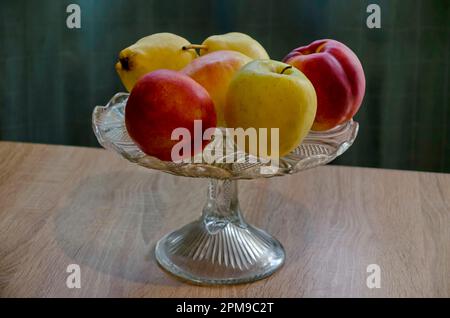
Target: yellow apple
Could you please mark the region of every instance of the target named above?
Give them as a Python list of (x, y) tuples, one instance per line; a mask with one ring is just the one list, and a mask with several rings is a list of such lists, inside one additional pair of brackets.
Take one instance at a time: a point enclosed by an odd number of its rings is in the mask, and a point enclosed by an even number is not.
[[(281, 62), (270, 60), (256, 60), (247, 64), (236, 73), (230, 84), (227, 94), (225, 110), (225, 119), (227, 127), (247, 129), (253, 127), (258, 131), (262, 128), (266, 128), (268, 132), (268, 145), (271, 139), (270, 128), (279, 128), (279, 145), (278, 156), (282, 157), (290, 152), (300, 144), (311, 128), (314, 121), (317, 107), (317, 98), (313, 85), (304, 74), (294, 67)], [(270, 145), (266, 148), (271, 149)], [(272, 157), (276, 154), (272, 153)]]
[(184, 68), (181, 72), (189, 76), (205, 88), (208, 92), (214, 103), (217, 116), (217, 125), (221, 127), (225, 127), (224, 116), (224, 110), (226, 94), (231, 80), (235, 73), (244, 65), (251, 61), (251, 58), (243, 54), (236, 51), (230, 51), (224, 50), (222, 51), (216, 51), (198, 58), (194, 60)]

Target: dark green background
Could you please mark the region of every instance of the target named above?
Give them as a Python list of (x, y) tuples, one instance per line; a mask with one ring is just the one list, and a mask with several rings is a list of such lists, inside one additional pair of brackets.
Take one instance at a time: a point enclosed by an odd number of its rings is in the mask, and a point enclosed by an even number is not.
[[(366, 95), (361, 109), (356, 118), (360, 125), (360, 134), (353, 147), (335, 163), (364, 166), (450, 172), (449, 46), (450, 32), (450, 1), (416, 1), (302, 0), (283, 1), (177, 0), (115, 0), (103, 1), (16, 0), (0, 2), (0, 66), (2, 77), (0, 88), (0, 139), (33, 142), (93, 146), (98, 146), (91, 129), (90, 118), (93, 106), (106, 103), (115, 92), (124, 91), (113, 67), (119, 51), (144, 36), (155, 32), (168, 31), (184, 36), (194, 43), (199, 43), (208, 36), (237, 30), (249, 34), (259, 40), (274, 59), (281, 59), (292, 49), (320, 38), (333, 38), (345, 43), (355, 51), (364, 66), (367, 80)], [(82, 28), (78, 30), (66, 28), (66, 5), (76, 3), (81, 6)], [(367, 17), (366, 8), (371, 2), (381, 5), (382, 29), (368, 29), (365, 22)]]

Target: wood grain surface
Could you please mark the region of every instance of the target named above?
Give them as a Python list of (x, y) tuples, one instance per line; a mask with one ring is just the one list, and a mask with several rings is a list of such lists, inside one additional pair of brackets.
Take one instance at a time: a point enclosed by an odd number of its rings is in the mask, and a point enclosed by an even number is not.
[[(198, 217), (205, 199), (207, 180), (176, 177), (135, 166), (116, 155), (101, 149), (0, 142), (0, 296), (5, 297), (246, 297), (317, 297), (321, 296), (364, 297), (417, 297), (450, 297), (450, 175), (405, 171), (327, 166), (280, 178), (239, 182), (241, 206), (248, 221), (276, 236), (284, 245), (287, 255), (286, 264), (271, 277), (251, 284), (220, 287), (193, 286), (179, 280), (158, 267), (153, 252), (156, 241), (163, 235)], [(79, 264), (81, 271), (81, 289), (69, 289), (66, 285), (68, 264)], [(366, 284), (368, 264), (378, 264), (381, 269), (381, 288), (369, 289)]]

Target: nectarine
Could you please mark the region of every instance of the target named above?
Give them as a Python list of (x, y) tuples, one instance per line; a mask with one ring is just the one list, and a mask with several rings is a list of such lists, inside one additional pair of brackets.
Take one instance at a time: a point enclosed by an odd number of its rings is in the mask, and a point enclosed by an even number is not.
[[(194, 133), (194, 120), (202, 120), (202, 135), (205, 130), (216, 126), (216, 114), (212, 100), (205, 88), (186, 75), (172, 70), (156, 70), (141, 77), (132, 89), (125, 108), (125, 123), (129, 135), (144, 153), (166, 161), (172, 160), (171, 151), (173, 147), (179, 141), (171, 139), (172, 133), (176, 128), (187, 128), (193, 137)], [(203, 149), (209, 141), (203, 139), (199, 149), (194, 149), (194, 136), (191, 143), (191, 153), (183, 155), (188, 156), (194, 155)]]
[(224, 116), (225, 99), (229, 84), (234, 74), (244, 65), (251, 61), (251, 58), (239, 52), (235, 51), (222, 50), (213, 52), (195, 59), (182, 70), (180, 71), (192, 78), (204, 87), (210, 95), (214, 103), (217, 116), (217, 122), (218, 126), (225, 127)]
[(312, 83), (315, 89), (317, 96), (317, 112), (312, 129), (321, 131), (330, 129), (352, 118), (358, 111), (362, 102), (365, 90), (365, 78), (362, 66), (358, 58), (352, 50), (340, 42), (333, 40), (318, 40), (306, 46), (303, 46), (293, 50), (283, 59), (284, 62), (294, 66), (304, 73)]

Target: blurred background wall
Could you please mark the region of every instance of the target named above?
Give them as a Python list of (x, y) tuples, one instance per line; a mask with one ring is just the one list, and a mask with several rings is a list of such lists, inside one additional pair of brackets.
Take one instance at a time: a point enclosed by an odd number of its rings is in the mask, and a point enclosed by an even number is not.
[[(78, 0), (66, 1), (44, 0), (3, 0), (0, 5), (0, 67), (2, 74), (0, 85), (0, 139), (18, 141), (89, 146), (98, 146), (91, 129), (90, 117), (93, 106), (105, 104), (115, 92), (124, 90), (113, 68), (119, 51), (144, 36), (161, 31), (173, 32), (185, 37), (194, 43), (201, 43), (208, 35), (236, 31), (248, 33), (263, 44), (273, 59), (281, 59), (292, 49), (320, 38), (333, 38), (343, 42), (354, 50), (363, 64), (367, 80), (366, 95), (361, 109), (355, 119), (360, 122), (360, 133), (354, 145), (336, 164), (446, 172), (450, 172), (449, 40), (450, 36), (450, 0), (315, 0), (107, 0)], [(71, 2), (81, 6), (81, 29), (67, 29), (66, 24), (66, 8)], [(368, 29), (366, 25), (366, 8), (371, 2), (381, 6), (381, 29)]]

